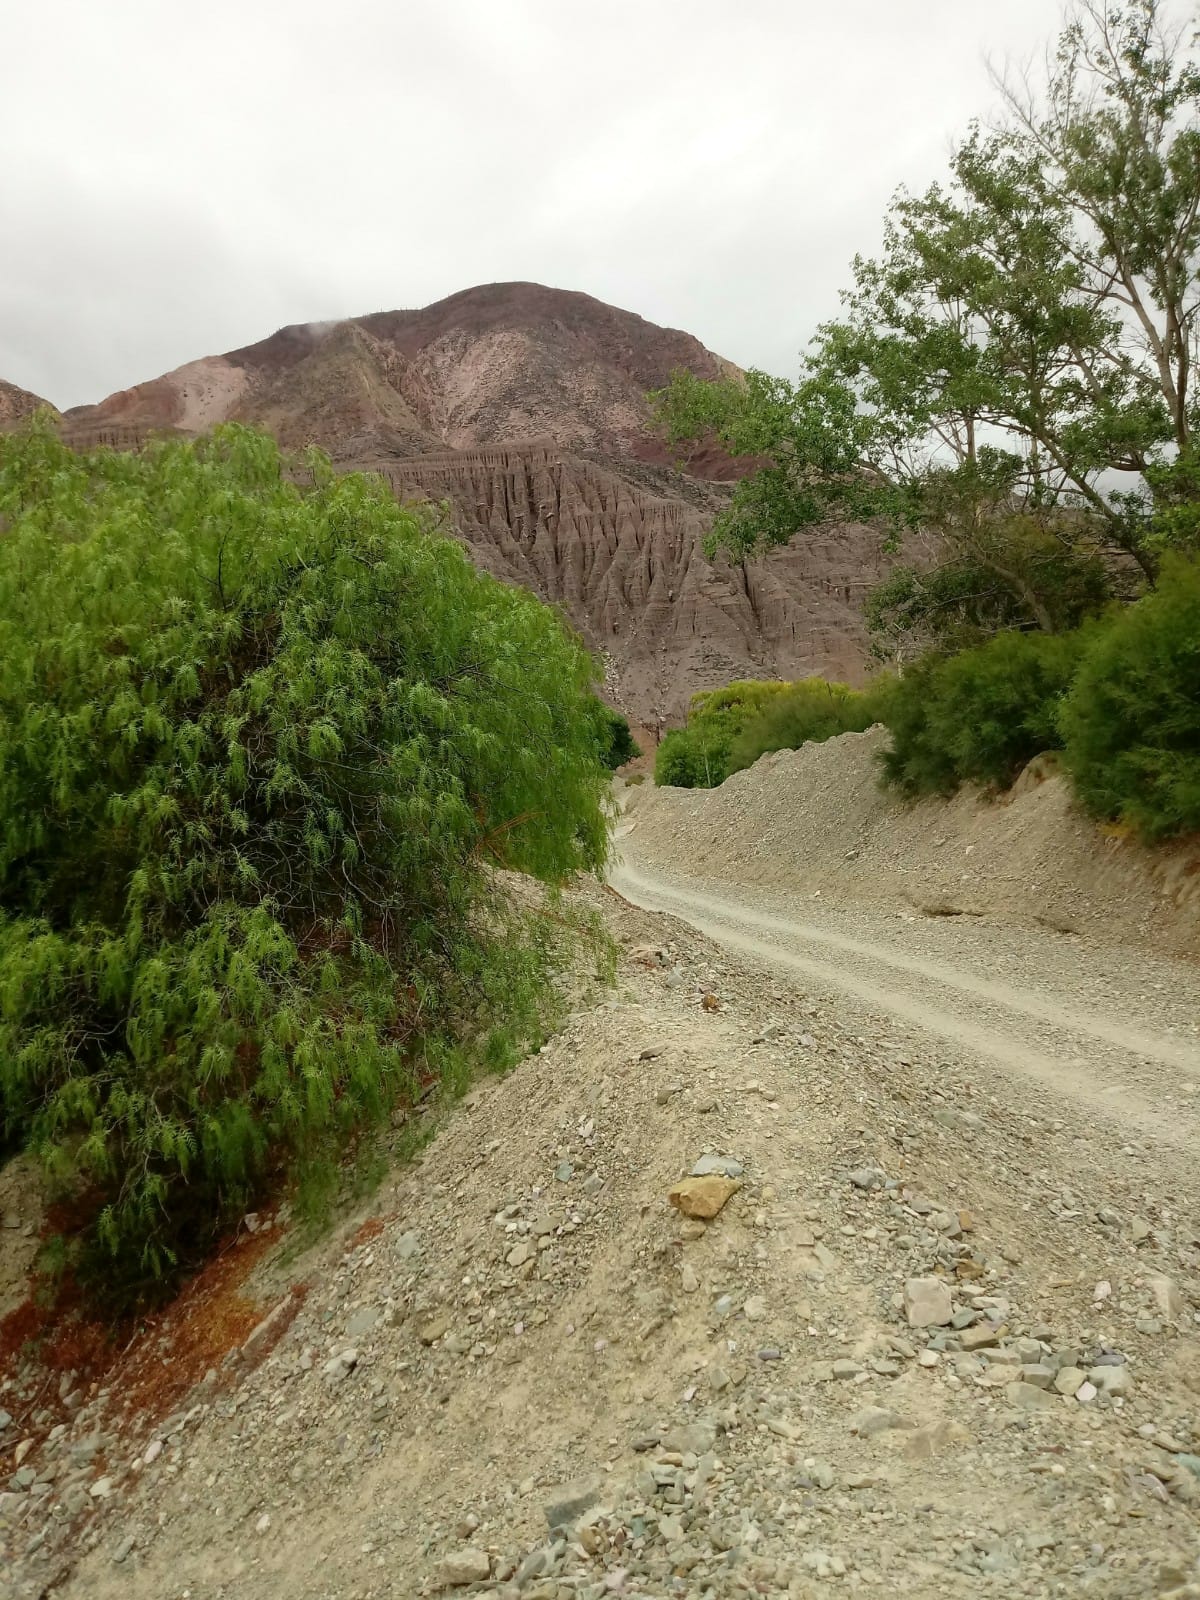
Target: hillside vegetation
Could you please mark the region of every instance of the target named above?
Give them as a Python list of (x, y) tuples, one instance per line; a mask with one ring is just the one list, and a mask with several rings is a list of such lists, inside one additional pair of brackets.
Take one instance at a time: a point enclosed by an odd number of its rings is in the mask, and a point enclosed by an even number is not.
[(46, 426), (0, 439), (0, 1099), (4, 1144), (35, 1149), (82, 1217), (78, 1263), (120, 1294), (137, 1294), (206, 1247), (266, 1186), (295, 1178), (303, 1195), (318, 1195), (340, 1156), (432, 1080), (460, 1080), (476, 1060), (502, 1066), (539, 1036), (551, 1011), (551, 920), (520, 911), (500, 893), (495, 868), (517, 868), (552, 884), (605, 858), (604, 763), (616, 731), (594, 696), (595, 665), (544, 604), (475, 571), (457, 545), (431, 535), (423, 512), (399, 505), (383, 484), (359, 475), (335, 476), (318, 452), (288, 463), (269, 439), (231, 425), (205, 441), (160, 443), (139, 454), (72, 454)]

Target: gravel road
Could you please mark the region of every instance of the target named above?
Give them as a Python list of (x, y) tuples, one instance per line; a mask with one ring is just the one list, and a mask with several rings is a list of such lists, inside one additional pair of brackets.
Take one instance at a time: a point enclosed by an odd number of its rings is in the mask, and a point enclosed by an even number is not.
[(1042, 1090), (1060, 1103), (1059, 1116), (1151, 1138), (1193, 1165), (1200, 1107), (1200, 970), (1188, 963), (1096, 943), (1044, 929), (1019, 929), (969, 917), (934, 918), (829, 904), (823, 899), (751, 884), (737, 889), (680, 874), (673, 865), (639, 851), (636, 830), (624, 829), (618, 841), (620, 857), (609, 877), (613, 888), (641, 908), (676, 915), (729, 950), (858, 1001), (876, 1018), (879, 1013), (917, 1029), (968, 1057), (978, 1071), (989, 1074), (996, 1094)]

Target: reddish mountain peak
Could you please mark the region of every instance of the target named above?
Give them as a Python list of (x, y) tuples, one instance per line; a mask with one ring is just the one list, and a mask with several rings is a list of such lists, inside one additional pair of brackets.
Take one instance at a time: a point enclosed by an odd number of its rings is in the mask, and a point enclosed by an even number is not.
[(0, 378), (0, 430), (14, 426), (27, 416), (42, 408), (54, 409), (49, 403), (35, 394), (5, 380)]
[(692, 692), (737, 678), (824, 672), (853, 679), (865, 658), (861, 603), (864, 584), (882, 573), (878, 540), (865, 530), (819, 530), (758, 562), (707, 561), (701, 540), (727, 490), (715, 481), (733, 477), (736, 467), (715, 448), (691, 460), (687, 476), (673, 470), (668, 449), (653, 428), (647, 395), (680, 367), (710, 379), (737, 371), (687, 332), (666, 328), (582, 293), (514, 281), (470, 288), (427, 307), (282, 327), (261, 342), (196, 361), (67, 415), (63, 436), (78, 446), (134, 447), (156, 429), (199, 433), (227, 419), (263, 426), (291, 449), (316, 442), (341, 464), (380, 471), (400, 494), (449, 503), (452, 526), (480, 565), (561, 605), (592, 646), (605, 653), (609, 694), (639, 719), (655, 724), (679, 712)]

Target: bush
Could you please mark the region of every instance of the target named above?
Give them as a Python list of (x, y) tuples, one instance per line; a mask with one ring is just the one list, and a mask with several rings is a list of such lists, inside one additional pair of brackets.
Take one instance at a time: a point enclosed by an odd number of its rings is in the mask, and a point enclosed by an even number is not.
[(1096, 636), (1097, 624), (1068, 634), (1002, 633), (983, 645), (948, 657), (930, 655), (912, 666), (905, 674), (879, 685), (876, 711), (892, 734), (891, 746), (882, 759), (884, 782), (909, 794), (952, 793), (964, 780), (1005, 787), (1038, 752), (1062, 747), (1057, 714), (1088, 640)]
[(820, 742), (847, 732), (862, 732), (871, 725), (875, 715), (868, 696), (845, 685), (816, 677), (786, 685), (783, 693), (773, 697), (747, 721), (732, 743), (728, 771), (733, 772), (751, 766), (762, 754), (783, 749), (797, 749), (807, 742)]
[(1088, 648), (1060, 717), (1066, 748), (1065, 760), (1083, 805), (1097, 817), (1121, 819), (1150, 841), (1200, 829), (1200, 561), (1168, 556), (1156, 590), (1131, 606)]
[(692, 697), (686, 728), (669, 731), (661, 741), (656, 757), (655, 784), (683, 787), (712, 787), (720, 784), (731, 770), (729, 764), (733, 742), (746, 722), (768, 703), (787, 689), (787, 683), (774, 681), (739, 680), (717, 690), (700, 692)]
[(547, 1002), (547, 946), (537, 921), (499, 898), (493, 866), (515, 867), (552, 882), (603, 862), (607, 840), (591, 661), (545, 605), (474, 570), (456, 544), (430, 536), (422, 513), (399, 506), (379, 480), (333, 474), (323, 456), (285, 464), (271, 440), (231, 427), (203, 443), (160, 443), (141, 455), (73, 455), (45, 428), (0, 439), (0, 1116), (4, 1141), (25, 1140), (89, 1210), (84, 1256), (110, 1259), (109, 1281), (135, 1293), (174, 1264), (199, 1257), (225, 1223), (286, 1174), (311, 1189), (368, 1128), (433, 1076), (463, 1073), (467, 1052), (500, 1064), (539, 1030)]
[(600, 759), (608, 770), (615, 771), (623, 765), (641, 756), (642, 752), (633, 737), (628, 720), (621, 712), (601, 704), (597, 714), (600, 740)]

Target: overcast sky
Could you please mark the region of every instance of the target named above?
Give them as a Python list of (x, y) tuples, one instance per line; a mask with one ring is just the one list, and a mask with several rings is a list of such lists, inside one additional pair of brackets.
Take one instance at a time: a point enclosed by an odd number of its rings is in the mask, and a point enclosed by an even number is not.
[(817, 322), (835, 310), (853, 253), (874, 248), (887, 198), (901, 181), (920, 187), (942, 173), (951, 139), (993, 104), (984, 58), (1026, 57), (1058, 30), (1057, 0), (570, 0), (207, 0), (195, 7), (154, 0), (0, 0), (0, 375), (64, 406), (88, 402), (190, 360), (261, 339), (283, 324), (422, 305), (475, 283), (522, 278), (580, 290), (692, 333), (730, 359), (788, 375)]

